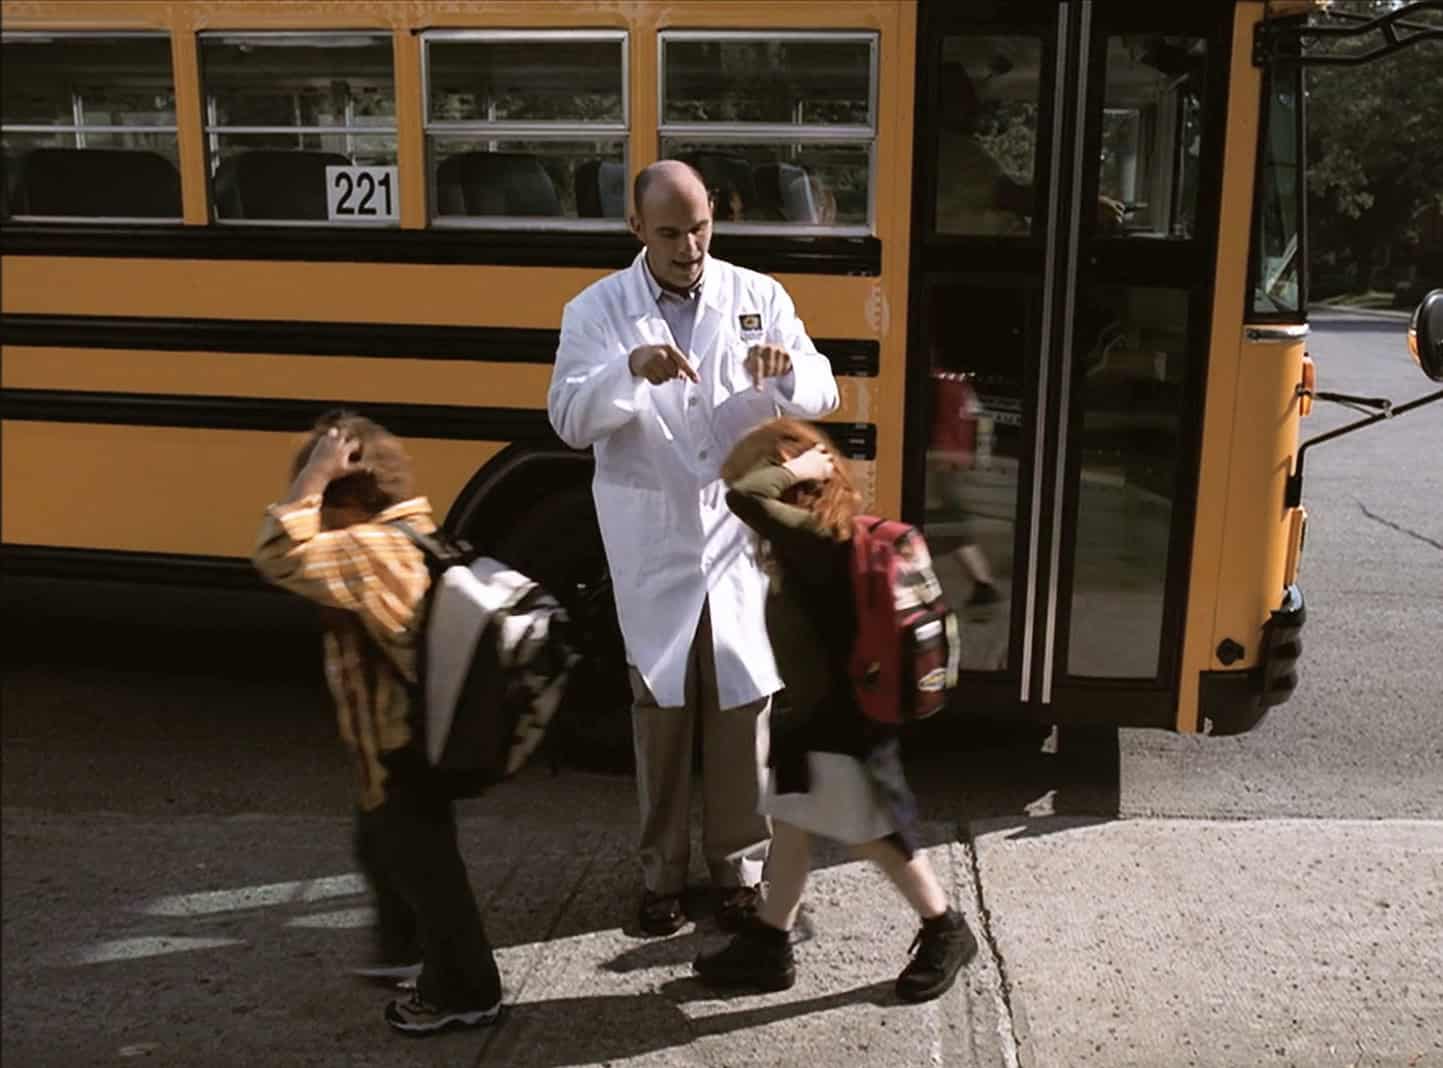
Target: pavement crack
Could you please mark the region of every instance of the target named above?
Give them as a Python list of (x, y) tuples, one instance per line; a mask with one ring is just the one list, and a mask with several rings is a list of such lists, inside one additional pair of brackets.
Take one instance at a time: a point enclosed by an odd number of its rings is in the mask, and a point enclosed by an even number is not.
[[(554, 914), (537, 944), (541, 946), (550, 945), (562, 923), (590, 876), (597, 860), (597, 849), (594, 848), (588, 855), (575, 880)], [(510, 1004), (503, 1005), (503, 1018), (517, 1002), (545, 958), (544, 952), (538, 954), (510, 989)], [(498, 1035), (505, 1031), (502, 1027), (487, 1028), (475, 1065), (485, 1064), (487, 1053), (496, 1042)], [(519, 866), (519, 862), (504, 878), (503, 883), (509, 885)], [(499, 889), (488, 897), (487, 906), (499, 895)]]
[(1355, 502), (1364, 516), (1369, 519), (1393, 530), (1423, 542), (1443, 552), (1443, 542), (1399, 524), (1373, 512), (1359, 499), (1355, 498)]
[(976, 838), (969, 823), (962, 821), (962, 839), (968, 858), (976, 900), (981, 933), (998, 973), (998, 997), (1001, 1003), (1003, 1022), (1006, 1030), (1003, 1054), (1009, 1068), (1015, 1068), (1020, 1062), (1019, 1054), (1020, 1044), (1012, 993), (1012, 985), (1005, 960), (998, 941), (984, 887)]

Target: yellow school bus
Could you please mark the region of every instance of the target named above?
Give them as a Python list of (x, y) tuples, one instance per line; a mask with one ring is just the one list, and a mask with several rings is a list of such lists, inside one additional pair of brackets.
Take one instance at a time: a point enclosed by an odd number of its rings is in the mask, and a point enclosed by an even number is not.
[(324, 408), (356, 407), (404, 436), (447, 528), (542, 577), (585, 621), (600, 703), (625, 708), (619, 641), (589, 491), (590, 457), (564, 448), (547, 425), (545, 397), (563, 303), (636, 252), (625, 222), (630, 176), (656, 158), (681, 157), (699, 169), (717, 198), (714, 254), (779, 277), (838, 376), (843, 404), (826, 424), (875, 507), (924, 528), (966, 636), (959, 706), (1021, 721), (1243, 731), (1292, 691), (1304, 605), (1295, 581), (1305, 514), (1288, 484), (1306, 392), (1301, 67), (1308, 4), (1259, 2), (660, 0), (332, 0), (328, 2), (3, 0), (3, 543), (7, 575), (244, 585), (256, 522), (302, 432)]

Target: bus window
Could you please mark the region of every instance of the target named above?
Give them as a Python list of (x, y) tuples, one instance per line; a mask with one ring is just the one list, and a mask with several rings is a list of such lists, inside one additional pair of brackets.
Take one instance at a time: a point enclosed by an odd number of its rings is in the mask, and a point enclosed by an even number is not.
[(1081, 371), (1074, 400), (1080, 424), (1077, 491), (1067, 672), (1077, 677), (1152, 678), (1159, 670), (1174, 510), (1179, 498), (1184, 425), (1184, 381), (1188, 357), (1189, 311), (1187, 291), (1163, 286), (1101, 285), (1086, 288), (1075, 335)]
[(941, 234), (990, 235), (1028, 235), (1036, 206), (1033, 185), (1036, 151), (1041, 44), (1037, 39), (1017, 36), (955, 35), (943, 39), (937, 86), (937, 181), (935, 199), (935, 231)]
[(1018, 510), (1030, 464), (1025, 369), (1037, 343), (1041, 291), (1035, 286), (1017, 286), (1001, 275), (960, 282), (947, 279), (926, 287), (923, 298), (928, 376), (925, 499), (923, 525), (939, 578), (950, 602), (956, 605), (963, 638), (961, 668), (970, 671), (1003, 671), (1014, 665), (1009, 652), (1014, 587), (1026, 584), (1026, 561), (1017, 559)]
[[(1103, 198), (1121, 205), (1122, 217), (1115, 230), (1118, 236), (1189, 239), (1195, 236), (1202, 99), (1206, 44), (1202, 38), (1155, 35), (1120, 35), (1107, 38), (1106, 79), (1100, 153), (1099, 192)], [(1103, 213), (1104, 224), (1113, 226), (1113, 220)]]
[(1300, 121), (1301, 68), (1274, 68), (1267, 77), (1264, 143), (1259, 175), (1260, 195), (1254, 243), (1252, 273), (1254, 285), (1250, 310), (1254, 316), (1298, 315), (1302, 309), (1299, 288), (1300, 271)]
[(6, 34), (3, 43), (3, 101), (0, 107), (0, 138), (3, 142), (6, 217), (29, 220), (178, 222), (182, 216), (170, 42), (165, 35), (143, 34), (108, 36)]
[(330, 166), (393, 166), (396, 161), (395, 99), (390, 36), (357, 33), (208, 33), (199, 40), (206, 109), (205, 122), (213, 216), (223, 222), (324, 221), (328, 219), (326, 169)]
[(876, 133), (876, 36), (858, 33), (827, 34), (675, 31), (662, 33), (661, 155), (688, 161), (701, 172), (713, 194), (718, 222), (757, 225), (766, 228), (806, 226), (870, 233), (872, 157)]
[(627, 112), (625, 32), (581, 31), (564, 33), (439, 31), (425, 35), (426, 119), (432, 221), (448, 225), (496, 225), (509, 219), (552, 220), (574, 227), (574, 220), (621, 220), (625, 213)]

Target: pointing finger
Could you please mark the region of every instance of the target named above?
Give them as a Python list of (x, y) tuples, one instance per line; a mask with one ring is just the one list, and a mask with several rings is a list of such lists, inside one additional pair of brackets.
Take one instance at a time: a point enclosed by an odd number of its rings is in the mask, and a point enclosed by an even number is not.
[(677, 373), (695, 383), (699, 381), (699, 376), (685, 355), (675, 347), (667, 345), (664, 350), (669, 359), (676, 369)]

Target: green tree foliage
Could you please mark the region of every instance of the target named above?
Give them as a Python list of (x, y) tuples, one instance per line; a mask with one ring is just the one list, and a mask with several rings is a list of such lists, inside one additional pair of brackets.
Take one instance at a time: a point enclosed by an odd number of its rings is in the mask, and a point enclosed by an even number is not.
[[(1435, 244), (1443, 215), (1443, 41), (1424, 41), (1381, 59), (1355, 66), (1314, 68), (1307, 74), (1310, 233), (1316, 297), (1341, 288), (1365, 288), (1373, 284), (1388, 285), (1413, 267), (1426, 271), (1437, 270)], [(1396, 4), (1348, 4), (1350, 12), (1376, 15)], [(1375, 47), (1382, 39), (1375, 36), (1367, 43)], [(1358, 45), (1332, 47), (1356, 51)]]

